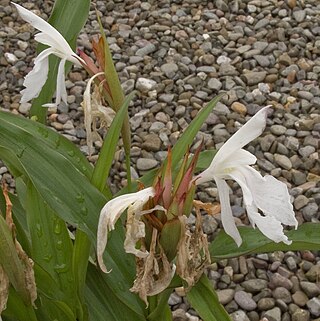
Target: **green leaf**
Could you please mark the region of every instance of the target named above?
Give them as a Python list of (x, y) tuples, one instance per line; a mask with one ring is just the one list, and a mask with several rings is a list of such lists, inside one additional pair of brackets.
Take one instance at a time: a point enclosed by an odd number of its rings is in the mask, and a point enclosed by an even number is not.
[(32, 184), (29, 182), (27, 189), (27, 200), (26, 207), (27, 217), (32, 243), (32, 259), (40, 266), (49, 273), (58, 284), (61, 290), (65, 295), (64, 300), (75, 313), (76, 307), (76, 300), (77, 296), (75, 283), (72, 266), (72, 260), (73, 246), (65, 222), (52, 211), (44, 201)]
[(170, 296), (172, 292), (172, 288), (168, 288), (156, 296), (151, 297), (150, 296), (148, 300), (149, 302), (149, 311), (151, 311), (147, 318), (148, 321), (172, 321), (172, 312), (168, 304), (168, 301)]
[(198, 282), (198, 283), (187, 292), (187, 298), (191, 305), (197, 312), (203, 321), (231, 321), (230, 317), (218, 300), (218, 297), (214, 290), (212, 285), (209, 280), (204, 274)]
[[(32, 120), (19, 118), (19, 126), (16, 125), (14, 119), (10, 122), (4, 121), (0, 116), (0, 147), (0, 157), (9, 169), (13, 171), (15, 176), (22, 176), (26, 181), (30, 180), (47, 205), (65, 221), (78, 227), (87, 234), (93, 244), (96, 244), (96, 234), (100, 210), (106, 202), (106, 197), (92, 185), (89, 180), (77, 167), (77, 163), (73, 162), (57, 149), (51, 147), (43, 141), (43, 137), (41, 133), (29, 130), (28, 124), (35, 124)], [(105, 256), (108, 268), (113, 270), (109, 275), (103, 276), (107, 281), (112, 293), (104, 294), (108, 296), (112, 295), (125, 304), (138, 314), (145, 314), (143, 305), (136, 295), (129, 292), (129, 289), (132, 285), (135, 273), (133, 256), (126, 254), (123, 248), (124, 236), (123, 227), (120, 222), (117, 226), (117, 233), (111, 233)], [(46, 139), (50, 140), (52, 136), (48, 135)], [(121, 310), (117, 312), (121, 315)]]
[[(91, 247), (91, 242), (87, 235), (81, 230), (77, 230), (73, 250), (72, 265), (73, 273), (75, 280), (75, 284), (77, 288), (77, 292), (79, 300), (78, 315), (82, 315), (86, 313), (87, 307), (85, 303), (84, 296), (85, 283), (88, 263)], [(79, 319), (79, 320), (83, 320), (83, 317)]]
[[(45, 145), (50, 149), (56, 150), (68, 160), (83, 174), (87, 177), (91, 178), (93, 171), (93, 167), (79, 149), (79, 148), (62, 135), (50, 129), (44, 125), (34, 121), (30, 121), (26, 120), (26, 118), (12, 114), (12, 113), (0, 111), (1, 128), (8, 126), (17, 128), (17, 130), (23, 129), (29, 135), (36, 137), (38, 141)], [(18, 141), (14, 142), (16, 155), (23, 154), (25, 146)], [(22, 172), (22, 170), (17, 168), (18, 172)], [(23, 138), (22, 141), (26, 139), (27, 138)], [(20, 166), (17, 163), (16, 166)]]
[[(140, 302), (142, 308), (140, 313), (132, 309), (130, 305), (113, 295), (114, 291), (108, 280), (113, 276), (114, 270), (108, 275), (104, 274), (91, 264), (89, 264), (87, 276), (87, 280), (85, 293), (87, 301), (90, 304), (89, 313), (90, 320), (99, 321), (111, 320), (128, 321), (145, 321), (145, 317), (143, 314), (146, 310), (142, 303)], [(126, 284), (122, 281), (119, 281), (121, 286), (117, 291), (129, 291)]]
[[(101, 21), (100, 17), (97, 13), (98, 22), (100, 27), (100, 31), (104, 44), (104, 49), (105, 65), (104, 67), (105, 77), (111, 92), (112, 100), (111, 106), (117, 113), (124, 103), (124, 93), (116, 70), (113, 61), (112, 56), (106, 36)], [(131, 132), (130, 128), (129, 117), (126, 112), (123, 123), (122, 128), (122, 136), (126, 160), (127, 182), (130, 191), (131, 185), (131, 173), (130, 160), (131, 138)]]
[(122, 106), (116, 115), (108, 131), (107, 135), (105, 139), (97, 162), (93, 173), (92, 180), (92, 184), (97, 187), (101, 191), (103, 191), (106, 185), (106, 181), (108, 177), (111, 166), (114, 159), (114, 156), (119, 138), (123, 122), (127, 114), (128, 106), (134, 95), (134, 93), (127, 96)]
[(212, 161), (214, 157), (217, 152), (217, 150), (213, 149), (215, 150), (206, 150), (201, 152), (198, 159), (196, 167), (196, 171), (202, 171), (208, 168)]
[[(12, 287), (10, 287), (8, 300), (7, 304), (7, 308), (3, 311), (2, 316), (4, 321), (8, 320), (29, 321), (36, 321), (38, 320), (35, 313), (34, 308), (31, 306), (26, 306), (21, 298), (17, 293)], [(43, 321), (45, 320), (40, 320)]]
[[(87, 20), (90, 4), (90, 0), (56, 0), (51, 16), (48, 22), (58, 30), (64, 37), (71, 46), (73, 48), (75, 48), (76, 40), (78, 34)], [(45, 124), (47, 109), (41, 106), (50, 102), (56, 87), (56, 79), (58, 67), (60, 60), (56, 57), (50, 57), (50, 64), (47, 82), (42, 89), (40, 94), (33, 102), (30, 112), (30, 116), (36, 116), (38, 121)], [(42, 45), (39, 45), (39, 52), (46, 48)], [(67, 64), (67, 70), (70, 70), (71, 64)]]
[(41, 300), (41, 304), (40, 308), (36, 310), (36, 313), (39, 320), (44, 321), (58, 320), (69, 321), (77, 321), (77, 320), (69, 306), (65, 303), (66, 302), (45, 298), (47, 297), (42, 297)]
[(297, 230), (291, 230), (285, 233), (292, 242), (292, 245), (287, 245), (282, 242), (276, 243), (264, 236), (258, 229), (254, 229), (250, 227), (240, 227), (238, 228), (243, 241), (240, 247), (237, 246), (232, 238), (223, 231), (222, 230), (210, 245), (209, 248), (211, 256), (214, 261), (256, 253), (263, 253), (277, 251), (288, 251), (311, 250), (320, 250), (320, 223), (305, 223), (300, 225)]

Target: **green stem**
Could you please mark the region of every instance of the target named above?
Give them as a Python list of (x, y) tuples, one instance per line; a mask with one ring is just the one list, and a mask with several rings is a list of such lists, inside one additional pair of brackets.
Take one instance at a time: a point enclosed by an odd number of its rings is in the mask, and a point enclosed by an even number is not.
[(130, 151), (128, 154), (126, 151), (125, 156), (127, 177), (127, 182), (128, 192), (130, 193), (132, 189), (132, 183), (131, 174), (130, 157)]

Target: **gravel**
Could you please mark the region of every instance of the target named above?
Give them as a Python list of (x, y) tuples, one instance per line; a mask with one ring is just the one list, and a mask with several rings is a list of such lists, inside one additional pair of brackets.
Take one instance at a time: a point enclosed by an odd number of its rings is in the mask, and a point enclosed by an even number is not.
[[(203, 140), (206, 149), (219, 147), (254, 114), (265, 105), (272, 105), (266, 128), (262, 135), (245, 147), (258, 158), (256, 167), (263, 175), (272, 174), (288, 186), (298, 222), (320, 222), (320, 166), (319, 155), (320, 123), (320, 5), (317, 0), (287, 1), (256, 0), (178, 1), (134, 2), (118, 1), (92, 1), (89, 20), (78, 38), (78, 46), (91, 55), (90, 39), (98, 32), (94, 7), (100, 12), (122, 85), (126, 93), (136, 89), (138, 94), (129, 108), (132, 136), (132, 165), (136, 178), (161, 164), (169, 145), (174, 146), (178, 138), (202, 107), (218, 93), (225, 93), (202, 127), (191, 149)], [(320, 260), (318, 251), (280, 252), (246, 256), (213, 264), (208, 271), (208, 276), (217, 289), (219, 299), (231, 315), (232, 320), (258, 321), (264, 317), (271, 321), (310, 321), (320, 317), (320, 289), (317, 282), (320, 271)], [(19, 104), (23, 78), (30, 70), (35, 54), (34, 30), (17, 17), (8, 0), (0, 3), (1, 28), (0, 47), (0, 104), (2, 108), (27, 117), (31, 104)], [(83, 124), (82, 96), (88, 77), (83, 70), (74, 66), (67, 81), (68, 103), (49, 113), (48, 125), (81, 146), (81, 150), (86, 153), (86, 135)], [(181, 292), (175, 291), (169, 299), (174, 320), (201, 320)], [(239, 224), (249, 224), (244, 211), (241, 189), (236, 183), (230, 182), (232, 208)], [(112, 180), (115, 190), (126, 184), (123, 153), (118, 153), (112, 173)], [(203, 216), (203, 226), (211, 241), (222, 226), (218, 216)], [(215, 184), (211, 183), (199, 190), (197, 196), (200, 200), (214, 202), (218, 199)], [(22, 2), (26, 7), (36, 10), (47, 20), (54, 1), (45, 1), (38, 7), (38, 3)], [(0, 161), (0, 176), (13, 188), (15, 184), (6, 167)], [(95, 160), (102, 144), (97, 140), (91, 161)]]

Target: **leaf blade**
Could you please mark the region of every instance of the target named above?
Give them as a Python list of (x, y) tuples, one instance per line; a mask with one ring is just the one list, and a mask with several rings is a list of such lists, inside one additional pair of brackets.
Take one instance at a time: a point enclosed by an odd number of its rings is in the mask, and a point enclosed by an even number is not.
[(199, 316), (205, 321), (231, 321), (230, 317), (218, 300), (218, 297), (214, 290), (212, 285), (209, 280), (204, 274), (198, 282), (198, 283), (187, 292), (187, 298), (190, 303), (194, 309), (198, 312)]
[(287, 245), (283, 243), (275, 243), (271, 240), (265, 237), (259, 230), (248, 227), (240, 227), (238, 228), (243, 241), (239, 249), (231, 237), (227, 235), (224, 231), (221, 231), (209, 247), (210, 254), (213, 261), (256, 253), (263, 253), (281, 250), (282, 251), (313, 250), (319, 250), (320, 246), (320, 223), (304, 223), (296, 230), (291, 230), (286, 233), (289, 239), (293, 241), (291, 245)]

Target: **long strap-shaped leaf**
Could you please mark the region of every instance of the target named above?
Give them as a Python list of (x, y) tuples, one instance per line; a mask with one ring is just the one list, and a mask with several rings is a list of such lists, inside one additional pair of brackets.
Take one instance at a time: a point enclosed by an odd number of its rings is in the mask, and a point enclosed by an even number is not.
[(287, 245), (282, 242), (276, 243), (264, 236), (258, 229), (254, 229), (251, 227), (238, 227), (243, 241), (240, 247), (235, 244), (234, 240), (223, 231), (222, 230), (211, 244), (209, 249), (212, 260), (216, 261), (229, 258), (255, 253), (263, 253), (277, 251), (287, 251), (310, 250), (320, 250), (320, 223), (304, 223), (296, 230), (292, 230), (285, 233), (291, 241), (292, 239), (292, 245)]
[(187, 298), (191, 305), (197, 312), (203, 321), (231, 321), (230, 317), (218, 300), (218, 297), (214, 290), (212, 285), (209, 280), (205, 275), (203, 275), (198, 282), (187, 294)]

